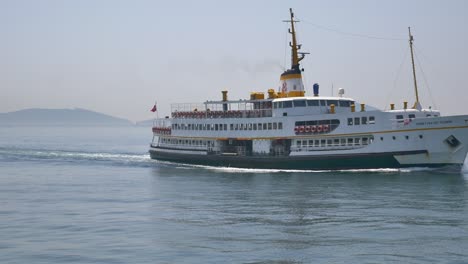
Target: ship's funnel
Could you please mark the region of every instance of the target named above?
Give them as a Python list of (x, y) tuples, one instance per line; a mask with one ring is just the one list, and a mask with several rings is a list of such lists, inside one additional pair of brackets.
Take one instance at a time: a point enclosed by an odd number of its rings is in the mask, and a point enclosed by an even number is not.
[(315, 97), (318, 97), (319, 95), (319, 84), (317, 83), (316, 82), (313, 86), (313, 93)]
[(281, 92), (288, 97), (304, 96), (304, 88), (300, 71), (292, 70), (288, 70), (282, 74), (280, 79), (281, 85)]
[[(223, 90), (225, 91), (222, 91), (222, 101), (224, 102), (228, 101), (228, 99), (227, 95), (228, 91), (227, 90)], [(227, 103), (223, 103), (223, 111), (227, 111), (228, 110), (228, 106)]]

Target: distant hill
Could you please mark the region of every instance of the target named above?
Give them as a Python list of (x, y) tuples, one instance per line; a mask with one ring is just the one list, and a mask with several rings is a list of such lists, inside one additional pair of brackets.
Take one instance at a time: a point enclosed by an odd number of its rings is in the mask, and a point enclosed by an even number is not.
[(90, 126), (112, 126), (133, 125), (133, 123), (128, 120), (84, 109), (77, 108), (73, 109), (44, 109), (34, 108), (32, 109), (26, 109), (13, 112), (4, 113), (0, 113), (0, 126), (11, 125), (67, 125)]

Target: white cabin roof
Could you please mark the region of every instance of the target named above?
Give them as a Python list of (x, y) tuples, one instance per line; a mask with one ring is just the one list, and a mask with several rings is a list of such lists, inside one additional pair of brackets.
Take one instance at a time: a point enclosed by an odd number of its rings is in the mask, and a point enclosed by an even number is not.
[(320, 96), (318, 97), (312, 96), (308, 96), (310, 97), (296, 97), (278, 98), (274, 99), (273, 102), (291, 101), (296, 100), (336, 100), (351, 101), (355, 101), (354, 99), (345, 97), (324, 97)]

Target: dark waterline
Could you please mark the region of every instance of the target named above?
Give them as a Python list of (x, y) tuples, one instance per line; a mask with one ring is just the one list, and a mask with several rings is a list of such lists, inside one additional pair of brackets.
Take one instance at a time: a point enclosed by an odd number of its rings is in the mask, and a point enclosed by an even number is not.
[(232, 262), (237, 263), (369, 263), (393, 262), (414, 263), (462, 263), (468, 261), (468, 207), (468, 175), (423, 169), (395, 170), (309, 172), (199, 167), (153, 161), (148, 158), (146, 149), (149, 138), (147, 129), (125, 128), (98, 128), (89, 130), (65, 128), (43, 128), (33, 135), (22, 130), (10, 128), (0, 131), (0, 263), (206, 263)]

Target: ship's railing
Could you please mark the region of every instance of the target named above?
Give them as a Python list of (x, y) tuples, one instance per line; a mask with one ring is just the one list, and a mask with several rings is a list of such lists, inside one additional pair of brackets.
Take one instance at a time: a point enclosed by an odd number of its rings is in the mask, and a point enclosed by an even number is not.
[(172, 121), (170, 119), (166, 118), (158, 118), (153, 121), (153, 127), (171, 127), (172, 123)]
[(230, 156), (236, 154), (234, 155), (241, 156), (245, 156), (247, 152), (245, 146), (234, 146), (228, 147), (224, 146), (208, 146), (208, 153), (211, 154), (218, 154)]
[(208, 101), (202, 104), (191, 103), (173, 104), (171, 106), (171, 114), (173, 118), (192, 118), (190, 119), (199, 118), (249, 118), (272, 117), (272, 102), (263, 100), (240, 100), (238, 101)]
[(336, 150), (347, 150), (352, 149), (361, 148), (365, 147), (373, 142), (373, 138), (368, 139), (357, 142), (346, 142), (345, 144), (339, 143), (335, 143), (324, 145), (295, 145), (291, 146), (291, 151), (297, 152), (310, 151), (315, 151)]
[(173, 130), (169, 127), (158, 127), (156, 126), (152, 128), (153, 133), (157, 134), (158, 135), (171, 135), (172, 131)]
[(354, 145), (338, 146), (305, 146), (299, 147), (295, 146), (291, 146), (291, 151), (294, 152), (300, 152), (319, 151), (338, 150), (348, 150), (352, 149), (361, 148), (365, 147), (367, 145), (359, 144), (352, 144)]
[(172, 127), (171, 129), (172, 123), (173, 122), (169, 119), (164, 118), (154, 119), (152, 129), (153, 133), (160, 135), (170, 135), (172, 132)]
[(206, 108), (204, 104), (196, 103), (177, 103), (175, 104), (171, 104), (171, 113), (176, 112), (182, 112), (201, 111), (206, 109), (204, 108)]
[(188, 150), (207, 150), (207, 146), (205, 145), (185, 145), (166, 143), (160, 144), (161, 147), (164, 147), (173, 149)]
[(225, 118), (253, 118), (272, 117), (272, 109), (265, 109), (261, 110), (239, 110), (217, 111), (178, 111), (172, 112), (172, 118), (193, 119), (202, 119)]

